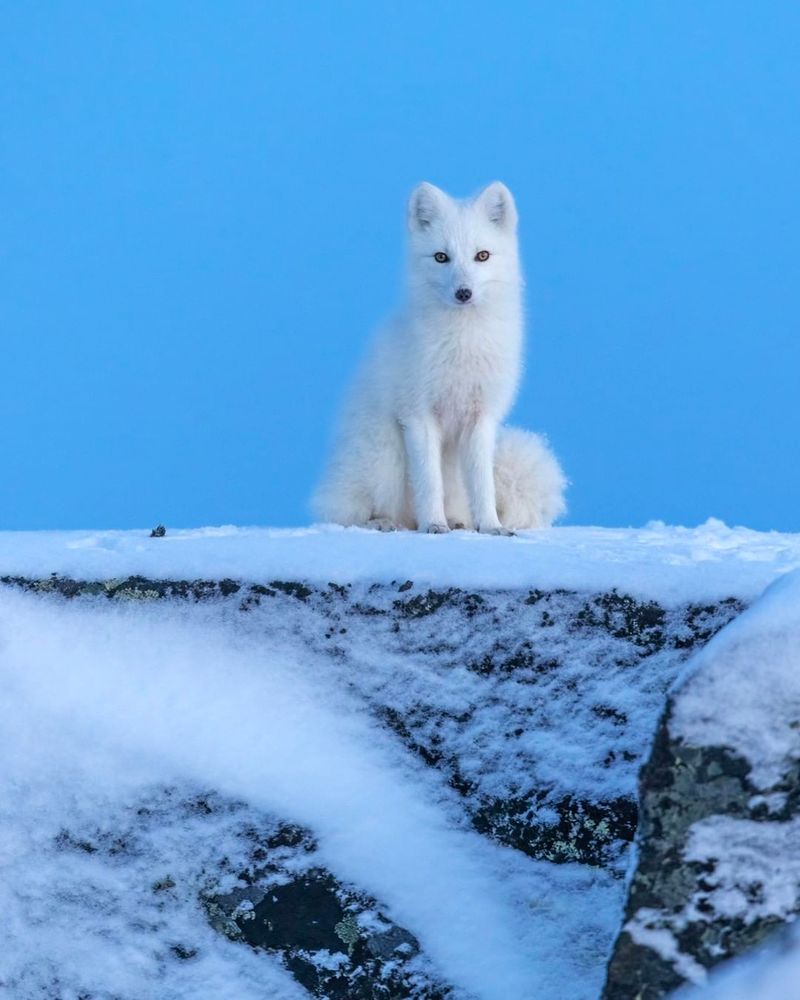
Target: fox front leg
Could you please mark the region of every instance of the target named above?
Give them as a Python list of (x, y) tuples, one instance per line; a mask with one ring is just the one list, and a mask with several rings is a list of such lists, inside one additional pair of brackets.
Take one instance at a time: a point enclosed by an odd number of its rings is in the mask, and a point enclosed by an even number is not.
[(482, 417), (466, 434), (463, 441), (462, 459), (466, 483), (476, 531), (485, 533), (509, 535), (513, 533), (501, 526), (497, 513), (494, 473), (494, 458), (497, 430), (496, 422)]
[(449, 531), (444, 510), (444, 496), (442, 466), (442, 443), (440, 430), (433, 419), (410, 419), (403, 426), (403, 431), (409, 475), (418, 530), (430, 533), (445, 533)]

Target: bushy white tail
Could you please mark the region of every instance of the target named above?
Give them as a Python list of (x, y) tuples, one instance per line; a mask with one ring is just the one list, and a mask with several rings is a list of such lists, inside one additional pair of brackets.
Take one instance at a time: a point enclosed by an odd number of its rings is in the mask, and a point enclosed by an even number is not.
[[(312, 502), (313, 513), (321, 520), (346, 525), (366, 525), (371, 521), (412, 529), (416, 528), (406, 474), (403, 441), (397, 425), (375, 426), (369, 434), (343, 435), (334, 451), (334, 456)], [(498, 516), (502, 525), (512, 530), (538, 529), (548, 526), (566, 511), (564, 493), (567, 482), (558, 462), (542, 436), (516, 428), (500, 427), (495, 456), (495, 479)], [(446, 507), (449, 521), (473, 527), (464, 485), (459, 475), (456, 481), (445, 481)]]
[(564, 496), (567, 480), (555, 456), (542, 436), (516, 428), (500, 427), (495, 456), (495, 480), (498, 515), (502, 525), (512, 530), (533, 529), (547, 527), (565, 513), (566, 507)]

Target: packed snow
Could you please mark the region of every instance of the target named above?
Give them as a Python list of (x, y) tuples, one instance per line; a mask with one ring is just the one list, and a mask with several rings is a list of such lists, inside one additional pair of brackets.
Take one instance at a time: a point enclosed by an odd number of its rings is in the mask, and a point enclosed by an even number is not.
[(616, 588), (638, 597), (670, 601), (711, 599), (731, 594), (752, 600), (776, 577), (800, 565), (800, 534), (751, 531), (712, 519), (696, 528), (671, 527), (657, 521), (637, 529), (558, 527), (505, 539), (458, 531), (445, 536), (430, 536), (407, 532), (387, 533), (329, 526), (295, 529), (275, 529), (226, 527), (168, 531), (164, 538), (150, 538), (148, 531), (0, 532), (0, 575), (41, 577), (55, 573), (80, 579), (107, 579), (139, 574), (151, 578), (191, 579), (302, 580), (321, 583), (412, 579), (419, 584), (468, 588), (562, 588), (592, 593)]

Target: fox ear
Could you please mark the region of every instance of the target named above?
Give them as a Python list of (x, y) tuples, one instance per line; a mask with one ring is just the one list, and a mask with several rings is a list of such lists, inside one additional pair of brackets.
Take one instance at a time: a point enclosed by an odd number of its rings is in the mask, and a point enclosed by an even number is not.
[(501, 228), (513, 231), (516, 227), (518, 218), (514, 199), (509, 189), (502, 182), (496, 181), (486, 187), (477, 197), (476, 202), (486, 213), (490, 221)]
[(423, 182), (415, 188), (410, 197), (408, 207), (408, 221), (409, 229), (413, 231), (427, 229), (435, 219), (441, 215), (448, 196), (439, 188), (427, 182)]

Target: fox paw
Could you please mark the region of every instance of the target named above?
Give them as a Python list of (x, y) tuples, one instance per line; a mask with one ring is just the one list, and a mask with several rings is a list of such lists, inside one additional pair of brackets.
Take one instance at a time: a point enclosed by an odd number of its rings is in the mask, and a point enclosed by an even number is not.
[(393, 532), (399, 530), (398, 524), (389, 518), (377, 517), (369, 520), (364, 527), (383, 532)]

